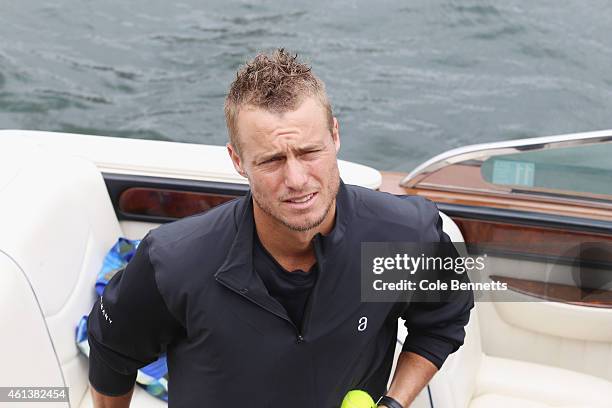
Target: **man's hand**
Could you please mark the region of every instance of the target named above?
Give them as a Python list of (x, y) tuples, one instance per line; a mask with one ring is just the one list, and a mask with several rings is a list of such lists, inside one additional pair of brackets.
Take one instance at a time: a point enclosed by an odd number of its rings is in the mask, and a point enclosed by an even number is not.
[[(399, 357), (397, 365), (393, 379), (387, 395), (403, 405), (404, 408), (408, 408), (420, 392), (429, 382), (433, 376), (437, 371), (437, 367), (428, 360), (413, 352), (402, 352)], [(379, 406), (384, 408), (384, 405)]]
[(91, 392), (93, 404), (94, 408), (129, 408), (129, 407), (134, 389), (133, 387), (128, 393), (120, 396), (109, 396), (102, 394), (97, 391), (90, 385)]

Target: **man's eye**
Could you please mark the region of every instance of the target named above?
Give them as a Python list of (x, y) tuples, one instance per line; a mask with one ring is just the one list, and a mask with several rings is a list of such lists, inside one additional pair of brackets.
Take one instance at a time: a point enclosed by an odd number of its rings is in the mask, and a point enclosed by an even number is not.
[(315, 151), (310, 151), (306, 152), (301, 155), (302, 158), (307, 160), (316, 158), (320, 152), (320, 150), (313, 150)]
[(273, 157), (275, 158), (271, 158), (266, 160), (261, 163), (262, 164), (267, 164), (279, 161), (282, 159), (279, 157)]

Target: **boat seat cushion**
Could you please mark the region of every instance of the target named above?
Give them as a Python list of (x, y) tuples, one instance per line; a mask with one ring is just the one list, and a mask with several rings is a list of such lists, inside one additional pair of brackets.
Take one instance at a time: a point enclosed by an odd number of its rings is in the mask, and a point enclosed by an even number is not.
[[(559, 407), (609, 407), (612, 400), (612, 383), (604, 379), (569, 370), (522, 361), (487, 356), (483, 358), (476, 384), (475, 397), (469, 408), (489, 406), (502, 407), (508, 406)], [(529, 400), (532, 405), (509, 405), (514, 399)], [(486, 401), (498, 401), (493, 405), (481, 405)]]
[[(75, 325), (80, 317), (89, 313), (95, 298), (94, 284), (105, 255), (122, 234), (102, 176), (94, 164), (82, 158), (44, 150), (32, 141), (11, 138), (0, 138), (0, 200), (2, 207), (0, 214), (0, 253), (3, 262), (11, 267), (2, 269), (3, 279), (2, 290), (4, 294), (0, 299), (0, 310), (12, 313), (20, 318), (13, 329), (3, 330), (0, 352), (0, 361), (9, 362), (10, 369), (0, 370), (0, 383), (10, 385), (33, 384), (60, 385), (68, 386), (73, 407), (88, 396), (88, 372), (87, 360), (78, 350), (75, 343)], [(38, 364), (29, 363), (32, 357), (41, 353)], [(155, 399), (146, 395), (154, 405)]]
[(552, 405), (526, 399), (495, 394), (488, 394), (475, 398), (469, 406), (469, 408), (593, 408), (593, 405), (576, 405), (572, 404)]
[(609, 407), (612, 400), (612, 383), (604, 379), (565, 369), (522, 361), (485, 355), (482, 351), (480, 341), (480, 331), (478, 319), (478, 304), (472, 312), (470, 323), (466, 327), (465, 345), (449, 357), (442, 368), (434, 377), (430, 383), (433, 402), (435, 407), (455, 408), (516, 408), (548, 408)]

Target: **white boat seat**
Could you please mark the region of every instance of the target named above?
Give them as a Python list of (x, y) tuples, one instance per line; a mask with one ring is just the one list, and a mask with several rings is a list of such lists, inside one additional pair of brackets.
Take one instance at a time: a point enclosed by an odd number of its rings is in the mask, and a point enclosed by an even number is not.
[[(477, 408), (493, 406), (503, 408), (522, 406), (543, 408), (552, 407), (585, 407), (610, 406), (612, 402), (612, 385), (609, 381), (588, 375), (564, 369), (509, 359), (484, 356), (482, 360), (476, 384), (475, 397), (470, 403), (469, 408)], [(517, 406), (519, 400), (526, 401)]]
[[(0, 137), (0, 268), (2, 283), (0, 287), (0, 320), (3, 326), (0, 341), (0, 358), (3, 368), (0, 372), (0, 384), (7, 386), (68, 386), (72, 408), (83, 402), (86, 406), (89, 400), (87, 359), (78, 352), (75, 342), (75, 327), (79, 319), (90, 311), (95, 298), (94, 282), (105, 255), (122, 233), (111, 203), (101, 174), (91, 162), (75, 157), (45, 151), (32, 142), (10, 137)], [(132, 407), (157, 407), (167, 405), (144, 392)], [(69, 406), (65, 403), (48, 406)]]
[[(433, 408), (449, 408), (563, 408), (608, 407), (612, 406), (612, 382), (601, 378), (555, 367), (486, 355), (482, 351), (478, 310), (478, 303), (472, 311), (470, 321), (466, 328), (466, 336), (464, 346), (449, 357), (441, 369), (430, 382), (431, 403), (426, 389), (419, 396), (411, 408)], [(445, 231), (453, 242), (463, 242), (463, 238), (455, 223), (449, 218), (442, 214)], [(398, 340), (403, 341), (407, 332), (405, 327), (400, 323), (398, 333)], [(401, 350), (400, 344), (395, 350), (398, 355)]]
[(466, 338), (464, 346), (454, 354), (450, 356), (440, 371), (430, 382), (433, 404), (437, 408), (510, 408), (521, 407), (546, 408), (609, 407), (612, 400), (612, 383), (601, 378), (555, 367), (487, 355), (483, 353), (481, 348), (477, 306), (466, 329)]

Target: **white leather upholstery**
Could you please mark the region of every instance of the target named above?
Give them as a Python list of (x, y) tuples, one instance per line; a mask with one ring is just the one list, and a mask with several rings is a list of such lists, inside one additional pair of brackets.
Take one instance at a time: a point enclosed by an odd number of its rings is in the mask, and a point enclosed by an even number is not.
[(480, 341), (480, 330), (477, 310), (482, 305), (477, 305), (477, 309), (472, 311), (472, 318), (466, 329), (466, 338), (464, 346), (454, 354), (449, 357), (440, 371), (430, 383), (434, 407), (453, 408), (500, 408), (531, 407), (535, 408), (562, 407), (609, 407), (612, 400), (612, 383), (603, 379), (571, 371), (543, 365), (504, 358), (488, 356), (482, 353)]
[(494, 303), (496, 311), (501, 318), (510, 325), (536, 333), (544, 334), (567, 339), (595, 342), (604, 342), (612, 345), (612, 311), (604, 308), (585, 307), (555, 302), (545, 302), (531, 301), (529, 302), (498, 302)]
[(459, 228), (455, 222), (449, 217), (447, 215), (440, 211), (439, 214), (442, 219), (443, 223), (443, 231), (448, 235), (452, 242), (457, 243), (461, 242), (461, 243), (465, 242), (463, 236)]
[(608, 407), (612, 406), (612, 383), (599, 378), (567, 370), (526, 362), (487, 356), (482, 361), (476, 385), (475, 397), (490, 396), (486, 398), (494, 397), (501, 401), (512, 398), (518, 398), (531, 401), (542, 406), (575, 406)]
[(466, 328), (466, 337), (463, 346), (456, 352), (450, 355), (440, 370), (434, 377), (430, 383), (431, 394), (434, 407), (457, 408), (464, 408), (468, 406), (476, 393), (478, 376), (484, 356), (481, 350), (479, 321), (477, 313), (472, 310), (470, 320)]
[[(449, 357), (441, 369), (430, 382), (431, 403), (426, 389), (411, 407), (418, 408), (440, 408), (561, 408), (612, 407), (612, 382), (604, 379), (570, 370), (507, 358), (494, 357), (483, 353), (482, 339), (494, 340), (497, 346), (508, 350), (508, 356), (520, 353), (517, 348), (534, 350), (532, 361), (538, 361), (536, 353), (543, 353), (545, 360), (551, 352), (562, 354), (562, 348), (546, 350), (547, 341), (530, 343), (530, 335), (525, 340), (519, 336), (502, 337), (497, 326), (481, 326), (483, 315), (487, 317), (501, 307), (503, 313), (512, 314), (505, 319), (519, 325), (531, 325), (535, 331), (539, 328), (550, 332), (554, 328), (564, 333), (572, 329), (562, 325), (575, 320), (575, 314), (586, 314), (590, 311), (574, 306), (544, 303), (511, 303), (499, 305), (490, 303), (478, 303), (472, 312), (470, 321), (466, 328), (465, 345)], [(596, 326), (593, 321), (601, 310), (587, 316), (577, 330), (593, 336), (606, 336), (610, 329), (604, 326), (592, 333)], [(443, 228), (453, 242), (464, 242), (460, 231), (451, 219), (441, 213), (444, 224)], [(400, 321), (398, 335), (400, 341), (404, 339), (406, 330)], [(505, 321), (490, 318), (485, 321), (506, 325)], [(603, 365), (610, 371), (612, 366), (605, 361), (592, 363)], [(584, 352), (566, 358), (582, 359)], [(570, 336), (562, 342), (575, 343)], [(401, 349), (399, 343), (395, 353), (397, 358)], [(532, 310), (539, 311), (530, 316)], [(606, 342), (601, 346), (610, 347)]]
[[(64, 386), (61, 369), (54, 350), (53, 345), (37, 300), (24, 273), (14, 261), (0, 249), (0, 320), (2, 327), (0, 341), (0, 359), (1, 363), (0, 378), (0, 385), (5, 386)], [(67, 403), (57, 403), (49, 406), (68, 407)]]
[(473, 336), (479, 336), (478, 317), (477, 311), (473, 311), (470, 323), (467, 327), (465, 345), (454, 354), (450, 356), (440, 371), (432, 380), (430, 384), (434, 407), (453, 408), (518, 408), (529, 407), (538, 408), (561, 407), (565, 408), (584, 407), (609, 407), (612, 400), (612, 383), (603, 379), (567, 370), (527, 362), (488, 356), (482, 353), (479, 339)]
[[(601, 310), (593, 308), (583, 308), (580, 314), (570, 313), (562, 313), (567, 307), (578, 308), (578, 306), (562, 305), (555, 303), (515, 303), (503, 305), (483, 303), (479, 309), (479, 316), (489, 330), (482, 333), (483, 351), (489, 355), (533, 362), (571, 370), (603, 378), (612, 381), (612, 343), (603, 341), (583, 340), (543, 333), (556, 323), (543, 322), (539, 328), (533, 318), (542, 315), (546, 312), (546, 318), (567, 326), (564, 330), (570, 330), (576, 325), (576, 333), (582, 333), (588, 338), (605, 335), (609, 328), (605, 324), (606, 319), (602, 319), (599, 329), (595, 324), (590, 334), (584, 330), (585, 324), (591, 324), (592, 318), (579, 323), (583, 313), (593, 312), (592, 317), (602, 312), (612, 314), (612, 310)], [(516, 320), (522, 315), (525, 319), (525, 323)], [(511, 317), (509, 322), (504, 317)], [(499, 308), (504, 309), (502, 315)], [(533, 332), (530, 328), (539, 330)]]
[[(78, 406), (88, 392), (87, 361), (78, 351), (75, 344), (75, 327), (79, 319), (90, 311), (95, 297), (94, 282), (105, 255), (122, 233), (100, 172), (90, 161), (45, 151), (33, 144), (14, 138), (0, 138), (0, 256), (0, 321), (3, 325), (0, 340), (0, 360), (3, 368), (0, 372), (0, 384), (7, 386), (64, 385), (69, 387), (71, 406)], [(152, 396), (149, 401), (157, 402)]]
[(479, 308), (493, 305), (485, 303), (476, 305), (472, 313), (470, 322), (466, 328), (466, 337), (464, 346), (448, 358), (443, 367), (430, 382), (433, 404), (437, 408), (503, 408), (530, 407), (537, 408), (560, 407), (566, 408), (585, 407), (612, 407), (612, 382), (596, 377), (565, 369), (507, 358), (494, 357), (484, 354), (481, 347), (481, 334), (491, 328), (481, 329), (479, 319)]
[(124, 234), (123, 237), (130, 239), (140, 239), (146, 235), (149, 231), (162, 225), (158, 223), (142, 222), (138, 221), (122, 220), (120, 222), (120, 226)]
[[(514, 293), (511, 297), (521, 301), (501, 302), (508, 299), (507, 295), (497, 291), (490, 296), (497, 300), (493, 303), (483, 302), (479, 310), (480, 323), (488, 329), (482, 332), (483, 351), (488, 355), (538, 363), (580, 372), (612, 381), (612, 309), (579, 306), (553, 302), (544, 302), (536, 298)], [(574, 285), (576, 267), (551, 260), (546, 262), (524, 259), (511, 259), (488, 255), (486, 272), (497, 275)], [(581, 274), (587, 273), (597, 277), (610, 271), (581, 268)]]
[(488, 394), (483, 396), (475, 398), (468, 408), (546, 408), (593, 408), (593, 405), (577, 405), (571, 404), (551, 405), (517, 397), (512, 397)]

